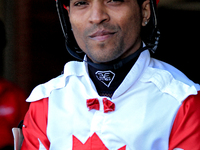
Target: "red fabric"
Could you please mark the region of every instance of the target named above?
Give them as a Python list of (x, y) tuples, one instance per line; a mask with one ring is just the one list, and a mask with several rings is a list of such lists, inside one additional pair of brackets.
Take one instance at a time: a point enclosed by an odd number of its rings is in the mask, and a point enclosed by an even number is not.
[[(106, 113), (111, 112), (115, 110), (115, 104), (106, 98), (103, 99), (104, 113)], [(87, 99), (86, 103), (88, 108), (90, 109), (88, 110), (90, 110), (94, 109), (99, 110), (100, 108), (99, 100), (96, 98), (92, 98), (94, 99)]]
[(87, 99), (86, 104), (87, 102), (87, 106), (89, 109), (90, 110), (94, 109), (99, 110), (100, 108), (99, 100), (96, 98), (92, 98), (94, 99)]
[(126, 145), (124, 146), (117, 150), (126, 150)]
[(106, 113), (111, 112), (115, 110), (115, 104), (106, 98), (104, 98), (103, 101), (104, 109), (104, 113)]
[(18, 87), (12, 83), (8, 81), (1, 78), (0, 81), (0, 149), (8, 145), (12, 146), (14, 142), (13, 141), (12, 129), (13, 127), (17, 127), (20, 121), (23, 120), (25, 114), (28, 109), (28, 103), (25, 102), (26, 96), (24, 92)]
[(22, 130), (23, 131), (24, 139), (21, 150), (38, 150), (40, 145), (39, 144), (39, 139), (41, 142), (47, 150), (49, 150), (50, 143), (47, 137), (47, 132), (46, 134), (47, 128), (48, 109), (48, 98), (44, 98), (44, 99), (34, 102), (33, 101), (30, 105), (30, 107), (24, 119), (24, 126)]
[(200, 150), (200, 92), (198, 92), (198, 95), (192, 95), (187, 98), (183, 103), (178, 112), (174, 122), (169, 141), (169, 150), (173, 150), (175, 148), (180, 148), (186, 150)]
[[(87, 141), (86, 141), (84, 145), (79, 139), (74, 136), (73, 137), (73, 146), (72, 150), (109, 150), (104, 144), (101, 139), (100, 139), (96, 133), (95, 133), (90, 137), (89, 137)], [(126, 148), (126, 146), (121, 147), (123, 148), (117, 149), (120, 150), (125, 150)]]

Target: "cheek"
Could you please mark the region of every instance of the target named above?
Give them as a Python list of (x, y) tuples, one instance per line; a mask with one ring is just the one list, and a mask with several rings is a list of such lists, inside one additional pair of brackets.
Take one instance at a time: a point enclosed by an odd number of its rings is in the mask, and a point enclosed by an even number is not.
[[(119, 24), (123, 31), (124, 30), (128, 32), (126, 33), (133, 34), (135, 32), (137, 32), (140, 27), (142, 22), (140, 8), (135, 6), (133, 8), (132, 4), (131, 6), (125, 7), (120, 10), (121, 11), (116, 12), (116, 14), (112, 17), (116, 17), (115, 18)], [(136, 9), (133, 9), (134, 8)]]
[(125, 38), (125, 42), (126, 40), (130, 41), (130, 39), (133, 43), (135, 39), (136, 40), (140, 34), (141, 28), (141, 17), (137, 14), (133, 14), (135, 13), (127, 15), (125, 16), (127, 17), (121, 17), (121, 20), (118, 22), (120, 22), (120, 26), (123, 32)]
[(80, 21), (76, 19), (78, 17), (73, 17), (71, 18), (70, 19), (71, 25), (73, 32), (75, 38), (78, 44), (81, 49), (84, 49), (85, 46), (84, 41), (83, 34), (84, 30), (84, 26), (81, 21)]

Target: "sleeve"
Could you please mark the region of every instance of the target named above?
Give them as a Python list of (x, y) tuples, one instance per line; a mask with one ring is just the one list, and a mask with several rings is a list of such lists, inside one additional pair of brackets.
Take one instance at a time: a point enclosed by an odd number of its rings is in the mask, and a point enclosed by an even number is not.
[(179, 109), (172, 128), (170, 137), (169, 142), (169, 150), (175, 150), (176, 148), (182, 150), (200, 150), (200, 92), (197, 93), (199, 94), (189, 96), (183, 103)]
[(34, 102), (31, 103), (28, 111), (25, 116), (22, 131), (24, 136), (24, 140), (22, 144), (21, 150), (41, 150), (39, 149), (45, 150), (43, 149), (49, 150), (50, 143), (47, 137), (47, 132), (46, 134), (47, 127), (48, 109), (48, 98), (44, 98), (44, 99)]

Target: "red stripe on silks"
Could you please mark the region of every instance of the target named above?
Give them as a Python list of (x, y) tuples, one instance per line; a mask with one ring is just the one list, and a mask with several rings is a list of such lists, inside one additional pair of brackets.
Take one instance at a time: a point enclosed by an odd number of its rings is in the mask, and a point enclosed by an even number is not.
[[(90, 136), (84, 144), (78, 139), (78, 138), (73, 135), (73, 145), (72, 150), (109, 150), (104, 144), (97, 134), (95, 132), (91, 137)], [(126, 145), (122, 147), (117, 150), (126, 150)]]

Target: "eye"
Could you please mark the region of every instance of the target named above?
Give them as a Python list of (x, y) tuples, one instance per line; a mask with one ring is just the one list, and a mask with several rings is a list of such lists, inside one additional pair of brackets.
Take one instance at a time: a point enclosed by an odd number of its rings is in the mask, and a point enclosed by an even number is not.
[(108, 3), (117, 3), (124, 2), (124, 0), (108, 0)]
[(74, 6), (83, 6), (89, 4), (85, 1), (78, 1), (74, 3)]

